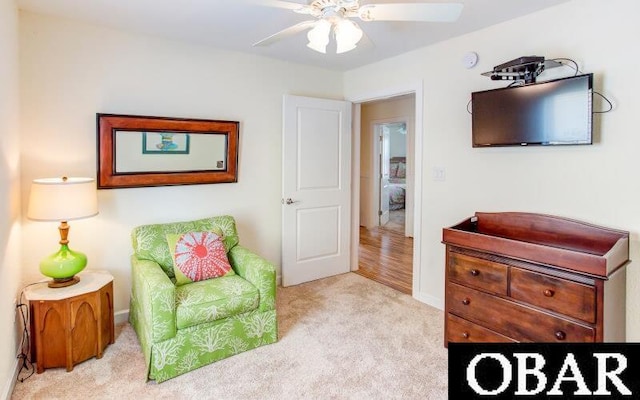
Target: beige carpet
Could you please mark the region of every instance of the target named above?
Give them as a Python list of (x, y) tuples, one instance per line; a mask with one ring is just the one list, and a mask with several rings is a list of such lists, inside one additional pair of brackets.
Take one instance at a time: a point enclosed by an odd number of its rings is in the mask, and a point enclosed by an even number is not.
[(45, 370), (44, 374), (34, 375), (23, 383), (17, 383), (11, 399), (293, 399), (447, 399), (447, 353), (443, 346), (443, 312), (425, 305), (406, 295), (355, 274), (350, 273), (289, 288), (279, 288), (277, 301), (280, 342), (237, 355), (159, 384), (145, 381), (144, 360), (134, 332), (128, 323), (117, 327), (115, 344), (108, 347), (102, 360), (92, 359), (78, 365), (69, 374), (62, 368)]

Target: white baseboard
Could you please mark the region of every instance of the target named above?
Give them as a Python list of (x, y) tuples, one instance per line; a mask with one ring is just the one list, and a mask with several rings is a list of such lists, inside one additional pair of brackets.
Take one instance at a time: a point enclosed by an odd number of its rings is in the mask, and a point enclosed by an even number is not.
[(418, 292), (413, 294), (413, 297), (419, 301), (431, 306), (440, 310), (444, 310), (444, 307), (443, 300), (430, 295), (423, 292)]
[(118, 311), (114, 313), (114, 324), (118, 325), (119, 324), (124, 323), (129, 321), (129, 309), (124, 310)]
[(20, 360), (16, 359), (15, 362), (14, 372), (12, 376), (9, 377), (9, 381), (5, 383), (3, 392), (0, 398), (6, 400), (10, 400), (13, 391), (15, 386), (19, 371), (21, 365)]

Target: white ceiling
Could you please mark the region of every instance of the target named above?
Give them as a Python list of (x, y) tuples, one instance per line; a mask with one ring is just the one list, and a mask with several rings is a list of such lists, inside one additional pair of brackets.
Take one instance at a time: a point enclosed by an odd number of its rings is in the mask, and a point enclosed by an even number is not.
[[(266, 47), (252, 47), (252, 44), (285, 28), (311, 18), (285, 9), (263, 6), (274, 0), (16, 0), (20, 9), (75, 19), (127, 31), (154, 35), (213, 47), (254, 54), (341, 71), (348, 70), (457, 36), (568, 1), (564, 0), (436, 0), (432, 2), (455, 2), (465, 4), (461, 17), (454, 23), (400, 22), (365, 22), (355, 19), (367, 36), (354, 51), (337, 55), (330, 45), (326, 54), (318, 53), (306, 47), (307, 40), (304, 32)], [(414, 0), (363, 0), (360, 4), (377, 3), (398, 3), (425, 2)], [(288, 0), (305, 4), (306, 0)]]

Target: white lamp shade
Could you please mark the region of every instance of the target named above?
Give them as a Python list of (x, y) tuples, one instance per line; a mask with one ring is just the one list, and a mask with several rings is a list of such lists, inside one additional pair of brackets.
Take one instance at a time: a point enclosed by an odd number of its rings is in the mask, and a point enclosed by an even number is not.
[(321, 53), (326, 53), (326, 48), (329, 42), (329, 36), (332, 24), (326, 20), (319, 20), (314, 27), (314, 28), (309, 31), (307, 35), (309, 42), (307, 45), (310, 48)]
[(336, 52), (339, 54), (353, 50), (361, 39), (363, 35), (362, 30), (352, 21), (345, 19), (343, 19), (336, 24), (335, 31), (337, 46)]
[(32, 182), (27, 215), (29, 219), (44, 221), (66, 221), (94, 216), (98, 214), (96, 185), (94, 179), (90, 178), (52, 178), (36, 179)]

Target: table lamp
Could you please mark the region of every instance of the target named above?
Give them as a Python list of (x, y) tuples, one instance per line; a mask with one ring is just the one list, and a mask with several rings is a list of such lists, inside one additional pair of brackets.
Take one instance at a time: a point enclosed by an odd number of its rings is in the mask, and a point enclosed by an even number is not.
[(29, 219), (40, 221), (60, 221), (59, 231), (61, 239), (59, 251), (43, 259), (40, 264), (41, 274), (54, 279), (48, 283), (49, 287), (56, 288), (69, 286), (78, 283), (80, 278), (75, 275), (83, 270), (87, 263), (87, 256), (80, 252), (71, 250), (68, 245), (68, 238), (69, 226), (67, 221), (98, 215), (96, 186), (93, 178), (83, 178), (63, 177), (61, 178), (52, 178), (36, 179), (32, 182), (27, 215)]

